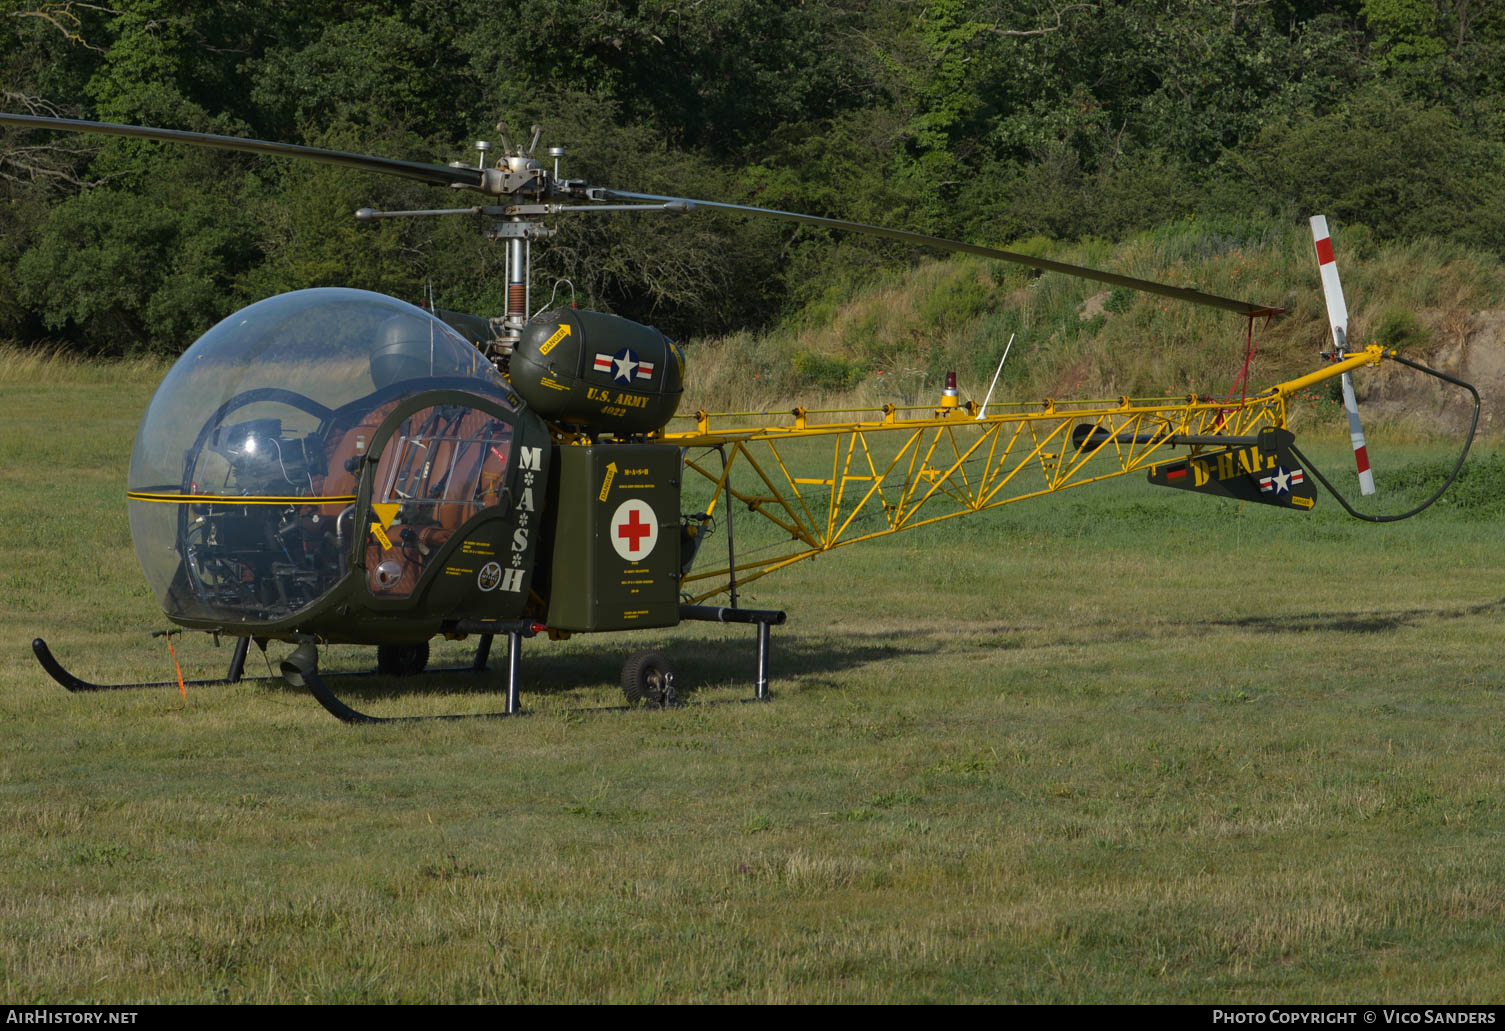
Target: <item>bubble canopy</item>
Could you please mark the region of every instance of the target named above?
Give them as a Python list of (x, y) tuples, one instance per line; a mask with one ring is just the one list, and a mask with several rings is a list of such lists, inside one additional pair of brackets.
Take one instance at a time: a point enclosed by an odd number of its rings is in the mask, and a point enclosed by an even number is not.
[(167, 613), (173, 617), (274, 619), (298, 610), (326, 592), (346, 574), (359, 459), (380, 422), (402, 399), (427, 390), (465, 391), (514, 412), (504, 380), (484, 356), (452, 328), (416, 306), (373, 292), (327, 288), (286, 293), (251, 305), (215, 325), (179, 359), (156, 392), (137, 432), (128, 479), (132, 535), (139, 561)]
[[(185, 455), (219, 410), (239, 399), (241, 411), (226, 411), (223, 418), (245, 423), (257, 408), (274, 404), (270, 391), (287, 391), (311, 402), (305, 416), (337, 409), (403, 382), (463, 378), (468, 388), (501, 400), (508, 391), (493, 366), (451, 327), (421, 309), (385, 295), (352, 289), (324, 288), (291, 292), (260, 301), (226, 318), (207, 332), (179, 359), (156, 392), (138, 430), (128, 480), (130, 491), (186, 491)], [(270, 392), (267, 400), (252, 400), (258, 391)], [(276, 415), (289, 416), (287, 404)]]

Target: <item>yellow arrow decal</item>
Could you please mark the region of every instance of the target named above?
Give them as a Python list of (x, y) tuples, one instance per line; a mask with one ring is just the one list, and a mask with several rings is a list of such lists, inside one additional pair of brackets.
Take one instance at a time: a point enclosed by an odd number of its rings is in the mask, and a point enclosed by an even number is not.
[(567, 323), (561, 325), (545, 342), (540, 349), (540, 355), (545, 356), (562, 340), (571, 334), (571, 326)]
[(384, 529), (390, 527), (401, 505), (394, 503), (372, 503), (372, 511), (380, 518), (380, 524)]
[(372, 522), (370, 525), (371, 531), (376, 537), (384, 549), (391, 549), (392, 545), (391, 541), (385, 532), (382, 526), (379, 522)]
[(617, 471), (617, 467), (614, 461), (608, 464), (602, 487), (598, 497), (599, 502), (606, 502), (610, 488)]

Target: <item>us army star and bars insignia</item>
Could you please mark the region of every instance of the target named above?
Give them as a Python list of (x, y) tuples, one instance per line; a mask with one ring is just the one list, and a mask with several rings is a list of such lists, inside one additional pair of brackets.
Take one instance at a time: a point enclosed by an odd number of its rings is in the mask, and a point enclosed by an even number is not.
[(1310, 510), (1316, 502), (1316, 488), (1289, 451), (1295, 438), (1288, 430), (1270, 428), (1260, 432), (1256, 443), (1206, 452), (1184, 459), (1154, 465), (1149, 471), (1149, 483), (1259, 503)]
[(631, 348), (624, 348), (615, 354), (595, 353), (592, 369), (598, 373), (609, 374), (615, 382), (631, 385), (636, 380), (651, 380), (655, 369), (655, 363), (642, 360)]

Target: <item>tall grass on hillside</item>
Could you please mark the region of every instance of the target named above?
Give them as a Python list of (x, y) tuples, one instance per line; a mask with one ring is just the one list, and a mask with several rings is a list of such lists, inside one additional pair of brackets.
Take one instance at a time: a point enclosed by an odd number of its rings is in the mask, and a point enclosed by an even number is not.
[[(963, 255), (881, 275), (865, 284), (836, 286), (768, 331), (691, 342), (684, 409), (782, 410), (794, 404), (926, 403), (939, 394), (947, 370), (957, 371), (963, 396), (982, 399), (1012, 333), (1016, 338), (994, 396), (999, 399), (1224, 394), (1232, 390), (1245, 361), (1248, 325), (1235, 315), (1155, 296)], [(1250, 390), (1313, 370), (1329, 336), (1320, 285), (1307, 226), (1264, 223), (1213, 226), (1189, 220), (1144, 233), (1117, 247), (1094, 241), (1064, 246), (1038, 239), (1002, 244), (1012, 249), (1288, 309), (1282, 317), (1254, 322)], [(1494, 256), (1436, 240), (1378, 245), (1363, 226), (1335, 228), (1355, 347), (1375, 341), (1425, 358), (1465, 323), (1471, 311), (1505, 304), (1505, 272)]]
[(24, 348), (12, 343), (0, 342), (0, 384), (22, 384), (119, 381), (148, 382), (158, 380), (166, 373), (169, 363), (159, 357), (147, 357), (101, 360), (71, 352), (60, 346), (41, 348)]

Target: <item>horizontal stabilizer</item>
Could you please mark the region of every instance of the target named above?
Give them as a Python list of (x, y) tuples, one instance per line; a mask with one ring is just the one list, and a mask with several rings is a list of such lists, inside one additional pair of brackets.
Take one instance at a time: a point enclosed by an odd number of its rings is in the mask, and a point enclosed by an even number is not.
[(1290, 452), (1295, 438), (1287, 429), (1268, 428), (1261, 431), (1253, 444), (1230, 447), (1152, 466), (1148, 473), (1149, 483), (1258, 503), (1309, 510), (1316, 504), (1315, 481)]

